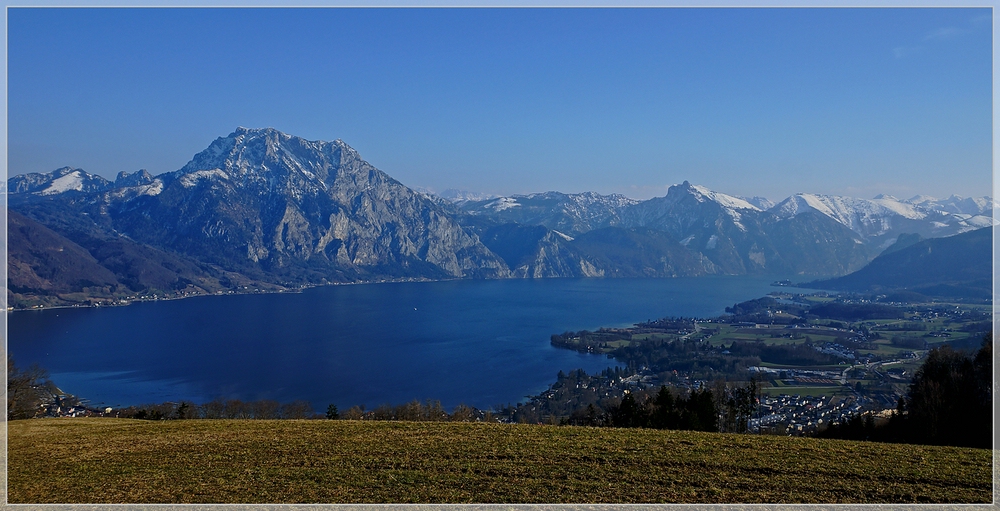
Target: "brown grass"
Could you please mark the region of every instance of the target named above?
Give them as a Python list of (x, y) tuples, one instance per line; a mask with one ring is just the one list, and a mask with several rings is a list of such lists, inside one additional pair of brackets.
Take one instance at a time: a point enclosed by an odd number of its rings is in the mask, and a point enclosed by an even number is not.
[(642, 503), (830, 503), (991, 502), (991, 451), (987, 450), (686, 432), (488, 424), (327, 421), (143, 421), (112, 419), (50, 419), (9, 422), (9, 503)]

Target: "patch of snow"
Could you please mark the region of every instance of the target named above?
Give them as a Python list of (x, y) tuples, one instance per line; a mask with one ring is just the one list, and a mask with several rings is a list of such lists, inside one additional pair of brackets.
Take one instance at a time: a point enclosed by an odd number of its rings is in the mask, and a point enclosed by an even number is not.
[(508, 197), (502, 197), (486, 205), (486, 207), (498, 212), (515, 207), (520, 207), (521, 205), (516, 199)]
[(917, 195), (905, 200), (910, 203), (918, 205), (929, 202), (935, 202), (939, 200), (937, 198), (925, 195)]
[(196, 186), (200, 180), (213, 178), (228, 179), (230, 176), (220, 169), (213, 169), (211, 170), (202, 170), (191, 172), (180, 177), (180, 182), (183, 187), (188, 188)]
[(967, 219), (964, 221), (969, 225), (978, 228), (994, 225), (1000, 224), (999, 222), (990, 217), (981, 215), (977, 215)]
[(745, 209), (761, 211), (761, 209), (743, 199), (725, 194), (712, 191), (700, 185), (690, 185), (690, 189), (696, 193), (696, 197), (699, 195), (704, 198), (718, 203), (725, 207), (735, 209)]
[(912, 205), (900, 201), (890, 196), (885, 198), (877, 198), (871, 201), (899, 215), (909, 219), (915, 219), (917, 220), (925, 218), (927, 216), (925, 212), (919, 210)]
[(116, 198), (130, 200), (136, 197), (146, 195), (151, 196), (155, 196), (159, 194), (163, 191), (164, 185), (163, 181), (157, 177), (153, 182), (142, 185), (123, 187), (115, 189), (109, 192), (110, 196)]
[(556, 230), (551, 231), (561, 237), (567, 241), (572, 241), (575, 239), (574, 238), (570, 236)]
[(80, 171), (75, 171), (64, 175), (52, 181), (48, 187), (38, 192), (39, 195), (52, 195), (66, 192), (71, 190), (80, 191), (83, 189), (83, 177)]
[[(442, 192), (435, 195), (453, 202), (468, 201), (476, 201), (487, 200), (497, 198), (497, 195), (493, 194), (482, 193), (456, 189), (447, 189)], [(429, 193), (434, 194), (433, 190), (425, 189)]]
[(777, 204), (771, 200), (764, 197), (756, 196), (752, 197), (738, 197), (753, 205), (762, 210), (767, 210), (775, 206)]
[(706, 243), (706, 249), (713, 249), (716, 247), (718, 240), (719, 239), (717, 235), (712, 235), (708, 240)]
[(811, 210), (829, 217), (844, 225), (863, 236), (877, 236), (890, 230), (895, 219), (921, 220), (929, 216), (927, 211), (914, 205), (886, 196), (870, 200), (847, 197), (800, 193), (788, 198), (770, 210), (774, 213), (786, 218)]
[(155, 179), (153, 182), (148, 184), (137, 187), (140, 195), (144, 195), (155, 196), (159, 194), (163, 191), (163, 181), (159, 179)]

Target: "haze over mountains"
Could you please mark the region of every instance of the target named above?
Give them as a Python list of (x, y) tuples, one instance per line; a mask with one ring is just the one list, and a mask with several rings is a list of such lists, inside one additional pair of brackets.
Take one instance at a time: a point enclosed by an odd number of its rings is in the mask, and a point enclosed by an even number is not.
[(869, 200), (798, 193), (774, 205), (762, 198), (742, 199), (685, 182), (670, 188), (666, 196), (640, 201), (617, 195), (545, 193), (484, 199), (452, 191), (453, 201), (412, 190), (366, 162), (343, 141), (309, 141), (270, 129), (240, 129), (217, 139), (178, 171), (153, 176), (144, 171), (120, 173), (114, 182), (69, 166), (46, 174), (22, 174), (9, 178), (11, 304), (68, 303), (146, 293), (176, 295), (249, 288), (268, 289), (333, 282), (357, 282), (390, 279), (592, 277), (658, 277), (715, 274), (763, 274), (842, 275), (861, 268), (902, 234), (942, 237), (992, 225), (992, 199), (916, 197), (905, 201), (886, 196)]
[(978, 229), (950, 237), (921, 240), (909, 239), (906, 246), (897, 250), (887, 249), (862, 269), (842, 277), (809, 283), (808, 287), (837, 290), (880, 292), (903, 296), (917, 294), (935, 296), (991, 298), (993, 281), (992, 255), (993, 243), (991, 229)]

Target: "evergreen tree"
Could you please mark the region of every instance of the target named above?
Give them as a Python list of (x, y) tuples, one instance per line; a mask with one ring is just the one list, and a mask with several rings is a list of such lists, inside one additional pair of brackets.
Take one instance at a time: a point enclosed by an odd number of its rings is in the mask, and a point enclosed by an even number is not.
[(906, 435), (910, 441), (921, 443), (977, 447), (990, 447), (992, 443), (991, 427), (992, 423), (992, 336), (988, 334), (975, 356), (951, 349), (948, 345), (930, 350), (924, 363), (916, 373), (911, 383), (907, 405)]
[(673, 395), (666, 386), (661, 386), (657, 395), (653, 401), (654, 407), (651, 413), (650, 420), (651, 427), (659, 429), (677, 429), (680, 422), (680, 415)]
[(336, 404), (330, 404), (327, 409), (326, 414), (326, 418), (330, 420), (337, 420), (340, 418), (338, 410)]

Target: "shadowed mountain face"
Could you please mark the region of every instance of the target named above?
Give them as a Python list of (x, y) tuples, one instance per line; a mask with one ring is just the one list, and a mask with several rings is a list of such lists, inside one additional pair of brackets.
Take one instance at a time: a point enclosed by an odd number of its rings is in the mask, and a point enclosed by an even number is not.
[(902, 290), (937, 296), (965, 296), (989, 299), (992, 287), (992, 228), (984, 228), (949, 237), (924, 240), (878, 256), (862, 269), (843, 277), (809, 283), (808, 287), (865, 292), (870, 291), (883, 292)]
[(198, 262), (188, 257), (141, 244), (124, 237), (110, 238), (75, 232), (75, 242), (41, 224), (14, 211), (8, 211), (8, 285), (10, 306), (25, 307), (31, 304), (59, 305), (68, 302), (83, 303), (139, 294), (151, 290), (184, 294), (203, 294), (249, 284), (247, 279)]
[(110, 296), (120, 285), (114, 273), (100, 264), (86, 249), (37, 222), (14, 211), (8, 211), (8, 286), (15, 293), (34, 290), (46, 293), (59, 291), (68, 292), (81, 292), (87, 289)]

